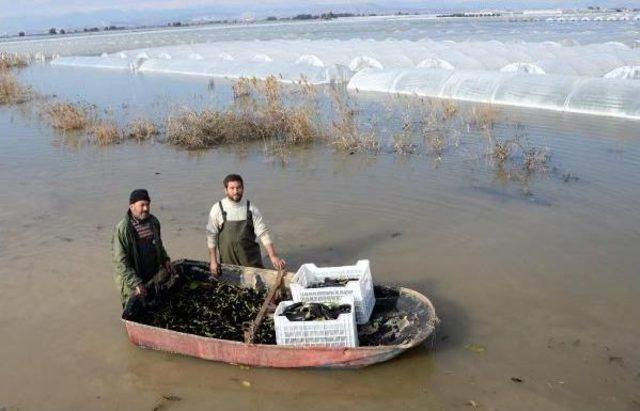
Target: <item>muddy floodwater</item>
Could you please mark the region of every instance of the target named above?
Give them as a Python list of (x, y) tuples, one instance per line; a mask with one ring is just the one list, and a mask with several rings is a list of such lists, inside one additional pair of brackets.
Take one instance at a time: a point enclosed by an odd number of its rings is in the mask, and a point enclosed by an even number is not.
[[(435, 410), (464, 409), (507, 410), (639, 410), (640, 406), (640, 122), (528, 110), (502, 110), (499, 128), (521, 123), (533, 144), (548, 146), (551, 160), (549, 172), (532, 182), (526, 194), (518, 185), (502, 183), (486, 168), (460, 149), (437, 165), (427, 156), (344, 154), (322, 147), (294, 150), (287, 165), (265, 158), (260, 147), (189, 152), (159, 143), (125, 143), (107, 147), (74, 144), (73, 137), (57, 134), (29, 108), (2, 107), (0, 115), (0, 410), (152, 410), (156, 409), (295, 410)], [(391, 361), (360, 370), (283, 370), (248, 368), (141, 349), (129, 343), (120, 319), (120, 301), (111, 275), (110, 240), (113, 226), (124, 215), (130, 190), (141, 187), (149, 189), (153, 213), (161, 220), (163, 240), (171, 258), (207, 259), (204, 225), (211, 205), (222, 196), (221, 178), (233, 171), (245, 177), (246, 195), (263, 212), (276, 244), (292, 271), (308, 261), (321, 265), (351, 265), (359, 259), (370, 259), (374, 281), (411, 287), (431, 298), (442, 323), (428, 343)], [(121, 118), (133, 118), (141, 112), (160, 119), (171, 106), (201, 107), (228, 99), (229, 89), (209, 87), (208, 80), (65, 68), (37, 64), (20, 72), (19, 78), (43, 94), (93, 103)]]

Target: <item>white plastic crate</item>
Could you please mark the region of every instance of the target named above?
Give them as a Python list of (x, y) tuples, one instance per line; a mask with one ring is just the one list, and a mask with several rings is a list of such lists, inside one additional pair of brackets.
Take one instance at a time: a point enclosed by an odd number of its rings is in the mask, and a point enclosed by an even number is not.
[(350, 313), (340, 314), (336, 320), (300, 321), (290, 321), (286, 317), (280, 315), (285, 308), (294, 303), (294, 301), (281, 301), (275, 311), (274, 318), (276, 341), (278, 345), (311, 346), (340, 347), (357, 347), (358, 343), (357, 328), (355, 318), (354, 302), (352, 297), (346, 296), (338, 301), (339, 304), (349, 304), (352, 308)]
[[(375, 305), (375, 299), (373, 289), (373, 282), (370, 267), (369, 260), (359, 260), (354, 266), (328, 267), (319, 268), (314, 264), (305, 264), (301, 266), (293, 278), (290, 285), (293, 301), (298, 302), (337, 302), (342, 296), (353, 296), (355, 305), (356, 317), (357, 324), (363, 324), (367, 323)], [(343, 287), (306, 288), (311, 284), (323, 281), (325, 278), (337, 279), (344, 278), (358, 278), (358, 281), (350, 281)]]

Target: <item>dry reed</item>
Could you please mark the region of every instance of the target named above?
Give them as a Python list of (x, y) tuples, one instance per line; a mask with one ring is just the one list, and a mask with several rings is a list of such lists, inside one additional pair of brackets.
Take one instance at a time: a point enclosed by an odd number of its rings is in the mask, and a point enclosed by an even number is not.
[(497, 123), (499, 119), (499, 115), (497, 109), (493, 105), (487, 104), (474, 105), (471, 111), (470, 120), (471, 123), (475, 124), (475, 126), (479, 128), (486, 129), (492, 128)]
[(223, 144), (240, 144), (256, 141), (270, 142), (279, 141), (280, 152), (283, 145), (296, 145), (314, 142), (321, 138), (321, 132), (314, 120), (315, 112), (305, 105), (291, 109), (284, 105), (284, 98), (280, 86), (275, 77), (271, 76), (262, 82), (256, 79), (240, 79), (233, 85), (234, 97), (234, 104), (226, 110), (185, 111), (177, 115), (170, 115), (167, 121), (167, 142), (190, 149), (202, 149)]
[(457, 114), (458, 114), (458, 107), (454, 100), (443, 100), (441, 104), (442, 104), (442, 116), (444, 120), (448, 120), (452, 118)]
[(511, 182), (519, 184), (524, 193), (530, 194), (530, 184), (534, 177), (548, 175), (549, 152), (547, 148), (533, 147), (523, 134), (523, 128), (517, 125), (513, 136), (509, 138), (502, 138), (494, 136), (491, 132), (485, 134), (488, 145), (488, 164), (495, 169), (495, 175), (497, 180), (504, 184)]
[(333, 105), (333, 119), (331, 123), (331, 130), (329, 133), (328, 143), (336, 149), (340, 151), (345, 151), (350, 153), (363, 152), (379, 152), (381, 145), (379, 138), (374, 131), (366, 132), (362, 131), (359, 125), (359, 111), (355, 103), (350, 100), (340, 89), (332, 88), (330, 95)]
[(0, 76), (0, 105), (11, 104), (17, 104), (25, 102), (29, 99), (30, 95), (29, 89), (20, 84), (13, 75), (6, 73), (2, 73)]
[(85, 129), (92, 123), (86, 109), (71, 103), (58, 102), (52, 104), (45, 108), (45, 113), (47, 116), (52, 127), (62, 131), (80, 131)]
[(159, 134), (159, 130), (157, 126), (152, 122), (148, 120), (140, 119), (135, 121), (129, 125), (128, 130), (126, 134), (127, 138), (134, 139), (138, 141), (143, 141), (151, 139)]
[(3, 51), (0, 54), (0, 71), (8, 70), (14, 68), (19, 68), (27, 66), (30, 62), (30, 58), (26, 56), (16, 53), (11, 53)]
[(122, 139), (122, 134), (118, 128), (116, 123), (112, 121), (108, 120), (100, 120), (91, 125), (90, 134), (94, 136), (95, 140), (99, 145), (104, 146), (109, 145), (120, 142)]

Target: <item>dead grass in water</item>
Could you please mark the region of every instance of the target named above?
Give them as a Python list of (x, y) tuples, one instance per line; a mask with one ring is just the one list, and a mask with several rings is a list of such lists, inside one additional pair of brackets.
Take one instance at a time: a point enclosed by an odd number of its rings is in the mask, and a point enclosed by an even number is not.
[(156, 136), (160, 134), (158, 126), (149, 120), (140, 119), (135, 121), (130, 124), (126, 133), (126, 137), (130, 139), (136, 140), (140, 142), (150, 140)]
[[(344, 87), (333, 85), (326, 89), (326, 106), (320, 107), (317, 88), (303, 80), (293, 88), (285, 88), (272, 76), (263, 81), (255, 79), (240, 79), (233, 86), (234, 103), (224, 109), (184, 110), (170, 114), (165, 123), (166, 142), (191, 150), (205, 149), (222, 145), (234, 145), (240, 147), (248, 143), (257, 142), (263, 143), (267, 155), (286, 163), (293, 147), (314, 144), (324, 144), (338, 151), (349, 153), (377, 153), (383, 150), (402, 156), (425, 154), (434, 158), (436, 166), (450, 150), (460, 145), (460, 136), (464, 129), (472, 138), (476, 138), (471, 126), (480, 133), (480, 139), (474, 140), (473, 145), (484, 150), (481, 155), (489, 166), (495, 170), (496, 179), (504, 183), (515, 182), (522, 185), (526, 192), (532, 178), (547, 173), (549, 155), (547, 149), (532, 146), (519, 130), (511, 136), (495, 133), (494, 126), (500, 119), (498, 111), (491, 105), (464, 106), (462, 111), (454, 101), (395, 95), (391, 97), (383, 112), (387, 117), (381, 128), (375, 113), (367, 119), (362, 118), (358, 102)], [(41, 112), (53, 128), (62, 132), (87, 131), (90, 142), (105, 146), (127, 140), (148, 141), (160, 133), (159, 126), (147, 120), (136, 120), (122, 131), (114, 121), (99, 118), (94, 107), (63, 102), (44, 105)], [(8, 73), (0, 73), (0, 105), (21, 101), (30, 93)]]
[(91, 119), (86, 109), (78, 105), (65, 102), (57, 102), (50, 105), (45, 108), (45, 114), (53, 128), (62, 131), (84, 131), (91, 123)]
[(29, 100), (31, 95), (30, 89), (19, 83), (15, 76), (9, 73), (0, 73), (0, 105), (20, 104)]
[(328, 144), (337, 150), (347, 152), (353, 154), (359, 152), (367, 152), (376, 153), (380, 151), (381, 143), (378, 135), (373, 131), (375, 128), (375, 121), (372, 122), (372, 126), (370, 131), (363, 131), (360, 123), (359, 116), (360, 112), (356, 103), (350, 99), (348, 95), (345, 91), (336, 87), (331, 89), (330, 95), (332, 102), (332, 106), (333, 112), (330, 130), (328, 134)]
[(92, 124), (89, 131), (94, 138), (96, 143), (102, 146), (105, 146), (117, 143), (122, 141), (123, 136), (117, 125), (114, 121), (108, 120), (99, 120)]
[(494, 105), (488, 104), (478, 104), (473, 106), (471, 110), (469, 121), (472, 124), (481, 129), (489, 129), (493, 128), (495, 124), (499, 121), (499, 115), (498, 111)]
[(200, 112), (193, 111), (189, 111), (169, 116), (166, 123), (167, 141), (171, 144), (183, 147), (189, 149), (204, 149), (216, 145), (222, 144), (225, 140), (225, 131), (230, 125), (230, 123), (235, 122), (235, 116), (231, 116), (227, 113), (209, 110), (205, 110)]
[(21, 54), (17, 53), (11, 53), (2, 51), (4, 52), (0, 52), (0, 71), (4, 71), (15, 68), (20, 68), (28, 66), (32, 60), (30, 58)]
[(491, 132), (486, 134), (488, 162), (495, 172), (495, 179), (503, 184), (514, 183), (518, 184), (525, 194), (530, 194), (530, 185), (534, 178), (547, 175), (549, 171), (549, 166), (550, 154), (548, 148), (532, 146), (526, 137), (521, 126), (516, 125), (514, 135), (508, 138), (495, 137)]
[(314, 120), (315, 112), (306, 106), (291, 108), (285, 106), (281, 88), (275, 77), (270, 77), (263, 81), (252, 79), (240, 79), (233, 86), (234, 104), (226, 110), (216, 110), (210, 109), (199, 111), (188, 110), (168, 116), (166, 125), (168, 142), (188, 149), (202, 149), (224, 144), (241, 144), (258, 141), (270, 144), (276, 142), (282, 147), (311, 143), (320, 139), (321, 133)]

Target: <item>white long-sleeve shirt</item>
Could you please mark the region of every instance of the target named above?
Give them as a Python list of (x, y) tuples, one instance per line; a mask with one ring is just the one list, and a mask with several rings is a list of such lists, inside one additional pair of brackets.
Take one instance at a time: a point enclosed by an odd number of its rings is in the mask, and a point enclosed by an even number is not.
[[(223, 222), (223, 216), (217, 201), (211, 208), (206, 229), (207, 244), (209, 248), (216, 246), (219, 232)], [(238, 203), (234, 202), (226, 197), (222, 201), (222, 205), (227, 215), (227, 221), (239, 221), (246, 220), (247, 216), (246, 209), (246, 200), (242, 200)], [(269, 235), (269, 231), (258, 208), (251, 202), (250, 209), (253, 215), (253, 222), (255, 234), (265, 247), (272, 243)]]

